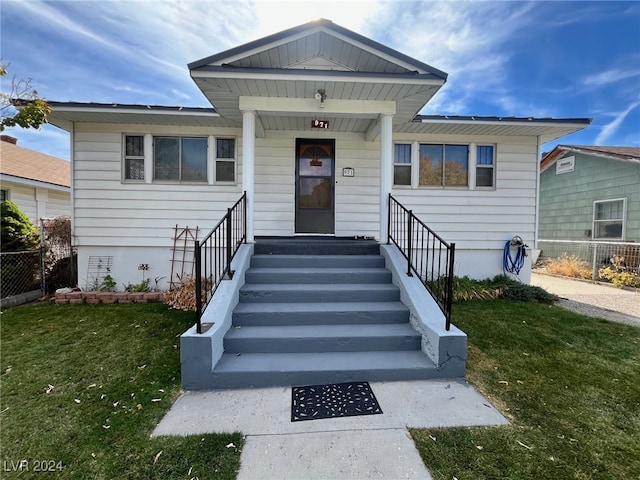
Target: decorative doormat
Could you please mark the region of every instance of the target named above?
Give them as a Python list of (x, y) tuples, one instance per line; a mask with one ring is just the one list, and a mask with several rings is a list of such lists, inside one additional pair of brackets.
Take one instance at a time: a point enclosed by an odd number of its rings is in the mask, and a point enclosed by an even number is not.
[(292, 411), (291, 422), (327, 418), (379, 414), (383, 413), (368, 382), (352, 382), (348, 383), (292, 387)]

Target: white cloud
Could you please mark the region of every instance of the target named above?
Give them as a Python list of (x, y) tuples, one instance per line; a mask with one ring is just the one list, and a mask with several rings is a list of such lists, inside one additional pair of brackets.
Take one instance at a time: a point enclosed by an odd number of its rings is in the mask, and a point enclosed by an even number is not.
[(607, 145), (611, 137), (615, 134), (631, 111), (640, 105), (640, 102), (635, 102), (626, 109), (621, 112), (615, 114), (615, 118), (611, 122), (607, 124), (603, 127), (598, 135), (595, 140), (595, 145)]
[(640, 68), (630, 69), (613, 68), (599, 73), (588, 76), (583, 81), (584, 86), (602, 86), (607, 85), (631, 78), (636, 77), (640, 77)]

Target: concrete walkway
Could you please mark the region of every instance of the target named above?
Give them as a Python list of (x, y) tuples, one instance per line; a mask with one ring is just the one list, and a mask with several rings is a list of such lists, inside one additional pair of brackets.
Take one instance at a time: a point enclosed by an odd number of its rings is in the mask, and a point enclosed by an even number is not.
[(407, 427), (424, 428), (436, 427), (502, 425), (508, 422), (492, 405), (463, 380), (434, 380), (405, 382), (375, 382), (370, 384), (384, 414), (291, 422), (291, 387), (256, 389), (206, 391), (191, 391), (183, 393), (154, 431), (153, 436), (170, 435), (188, 435), (241, 431), (246, 437), (238, 480), (277, 479), (432, 479), (407, 431)]
[(559, 305), (576, 312), (587, 315), (627, 324), (640, 326), (640, 290), (622, 289), (610, 285), (584, 280), (577, 280), (533, 272), (530, 284), (538, 286), (560, 297)]

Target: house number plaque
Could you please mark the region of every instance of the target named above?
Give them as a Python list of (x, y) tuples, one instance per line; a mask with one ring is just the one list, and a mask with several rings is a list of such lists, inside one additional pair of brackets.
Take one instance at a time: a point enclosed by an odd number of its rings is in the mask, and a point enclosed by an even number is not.
[(329, 121), (327, 120), (319, 120), (315, 119), (311, 121), (311, 128), (326, 129), (330, 128), (329, 127)]

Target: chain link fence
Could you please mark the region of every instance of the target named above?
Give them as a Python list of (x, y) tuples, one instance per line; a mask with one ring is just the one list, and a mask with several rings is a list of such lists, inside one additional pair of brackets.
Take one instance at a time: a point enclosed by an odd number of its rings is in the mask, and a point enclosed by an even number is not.
[(640, 276), (640, 244), (628, 242), (575, 241), (565, 240), (540, 240), (538, 242), (538, 247), (541, 251), (537, 265), (544, 265), (550, 261), (559, 259), (563, 257), (572, 257), (583, 261), (591, 270), (593, 280), (597, 280), (599, 276), (599, 269), (609, 267), (616, 270)]
[(75, 250), (72, 246), (71, 226), (69, 217), (58, 217), (51, 219), (42, 219), (40, 227), (41, 239), (41, 246), (38, 250), (14, 252), (1, 252), (0, 257), (0, 297), (3, 306), (18, 305), (55, 292), (57, 288), (77, 286), (77, 255)]

